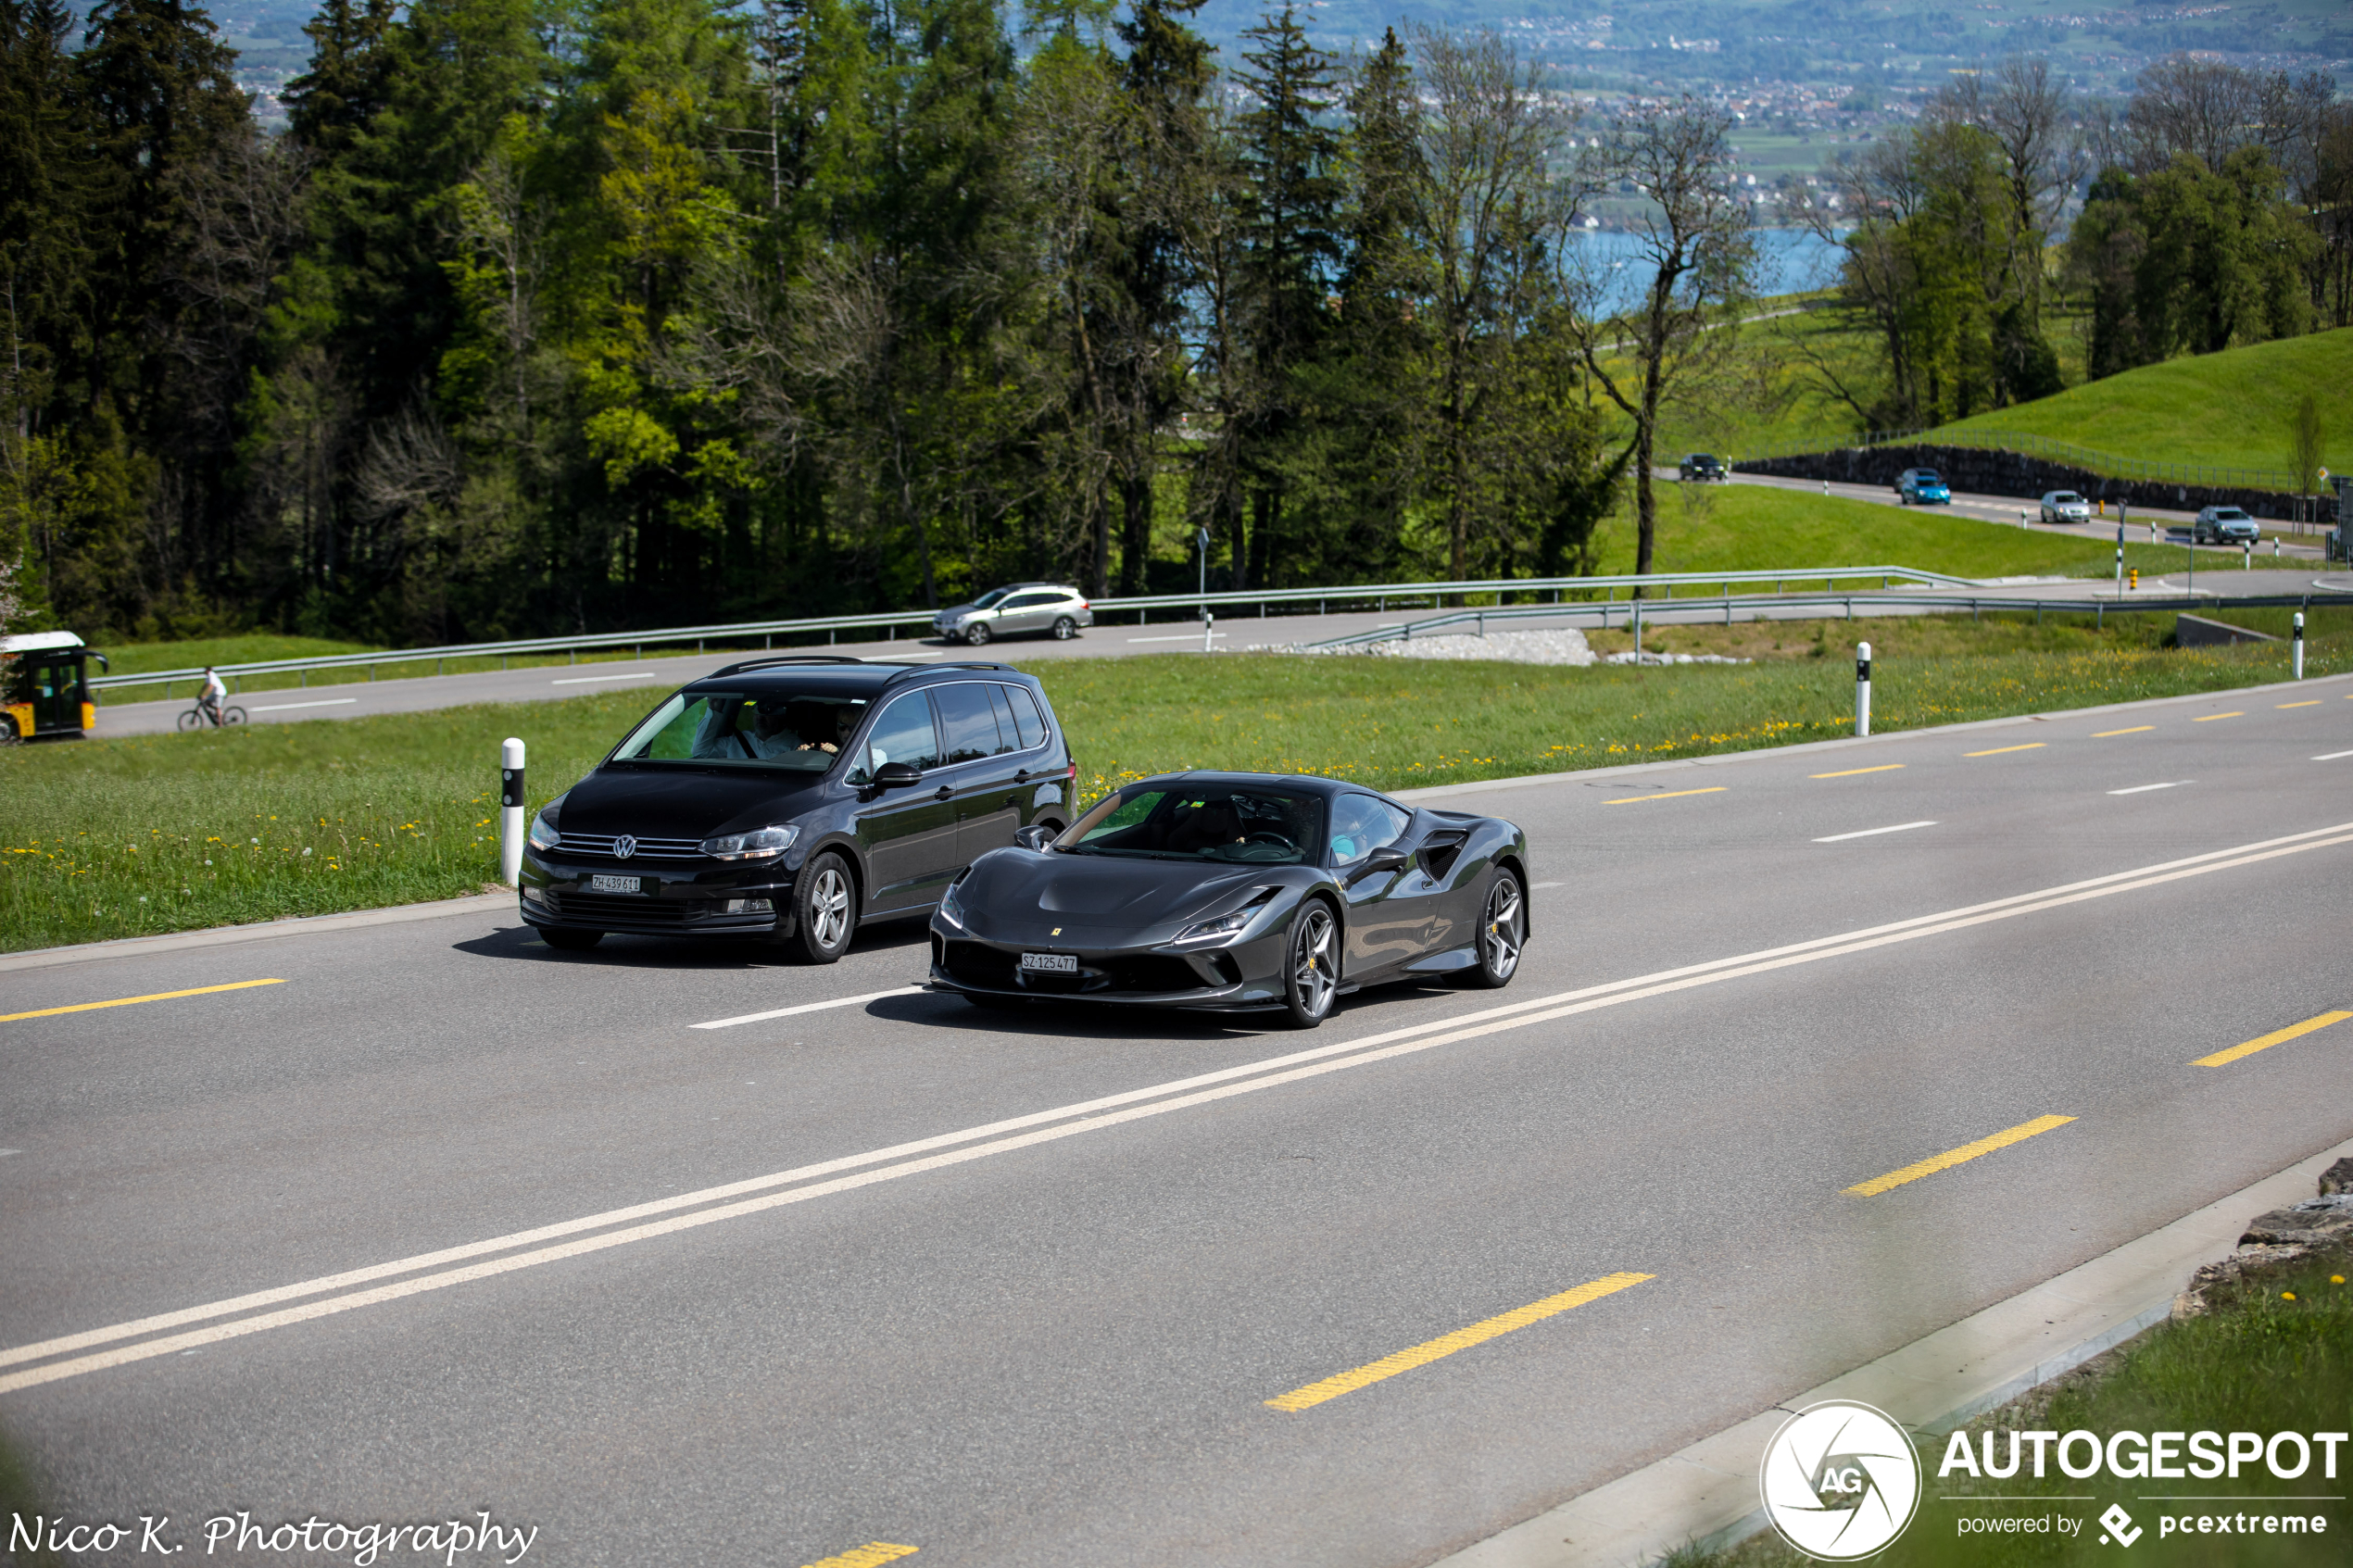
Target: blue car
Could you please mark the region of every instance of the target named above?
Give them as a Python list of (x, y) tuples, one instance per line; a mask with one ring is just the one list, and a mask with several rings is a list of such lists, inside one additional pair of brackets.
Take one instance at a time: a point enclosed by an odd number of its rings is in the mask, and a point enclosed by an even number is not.
[(1951, 494), (1948, 486), (1934, 470), (1926, 469), (1912, 469), (1904, 471), (1894, 486), (1904, 505), (1950, 505)]

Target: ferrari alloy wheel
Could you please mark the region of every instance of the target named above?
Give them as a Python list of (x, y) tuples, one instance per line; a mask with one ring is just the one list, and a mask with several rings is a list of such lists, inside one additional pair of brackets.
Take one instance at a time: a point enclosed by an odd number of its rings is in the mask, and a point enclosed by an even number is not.
[(599, 943), (605, 934), (601, 931), (561, 927), (541, 927), (538, 934), (548, 947), (565, 951), (579, 951), (592, 948)]
[(831, 964), (846, 951), (856, 924), (854, 886), (847, 868), (837, 855), (829, 852), (814, 857), (804, 870), (796, 885), (794, 935), (786, 942), (812, 964)]
[(1074, 618), (1064, 616), (1057, 619), (1052, 627), (1052, 634), (1056, 640), (1069, 640), (1076, 636), (1078, 629)]
[(1473, 974), (1477, 984), (1487, 988), (1500, 988), (1509, 984), (1520, 960), (1527, 930), (1524, 899), (1519, 880), (1510, 870), (1498, 870), (1488, 892), (1478, 944), (1478, 962)]
[(984, 646), (990, 640), (991, 633), (988, 625), (983, 621), (976, 621), (965, 628), (963, 635), (968, 645), (976, 647)]
[(1315, 1028), (1331, 1012), (1339, 980), (1339, 930), (1327, 906), (1318, 899), (1305, 903), (1292, 922), (1285, 970), (1285, 1004), (1292, 1025), (1302, 1028)]

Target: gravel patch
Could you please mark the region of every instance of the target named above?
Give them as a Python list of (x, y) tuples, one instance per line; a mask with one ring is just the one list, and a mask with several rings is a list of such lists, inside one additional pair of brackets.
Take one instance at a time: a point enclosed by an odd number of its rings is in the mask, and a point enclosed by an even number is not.
[(1709, 654), (1695, 655), (1629, 651), (1604, 656), (1595, 655), (1583, 633), (1574, 627), (1545, 630), (1498, 631), (1482, 637), (1475, 634), (1430, 635), (1337, 647), (1319, 647), (1300, 644), (1252, 645), (1241, 651), (1253, 652), (1355, 655), (1385, 658), (1506, 661), (1553, 665), (1590, 666), (1597, 663), (1658, 665), (1681, 664), (1738, 664), (1751, 661)]

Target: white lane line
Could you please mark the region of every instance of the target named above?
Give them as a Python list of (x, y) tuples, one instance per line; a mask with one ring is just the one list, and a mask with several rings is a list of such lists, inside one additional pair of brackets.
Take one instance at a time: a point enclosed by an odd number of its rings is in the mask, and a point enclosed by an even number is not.
[[(1131, 637), (1125, 640), (1130, 644), (1199, 641), (1202, 633), (1194, 633), (1178, 635)], [(1209, 635), (1213, 637), (1227, 637), (1227, 633), (1212, 631)]]
[(1558, 881), (1541, 881), (1530, 884), (1530, 890), (1553, 888), (1563, 886), (1565, 883)]
[(552, 681), (550, 684), (559, 685), (602, 682), (657, 678), (658, 672), (648, 671), (641, 671), (568, 678)]
[(892, 997), (923, 994), (927, 988), (922, 985), (908, 985), (886, 990), (789, 1007), (694, 1024), (689, 1027), (703, 1030), (712, 1030), (837, 1008), (859, 1005)]
[[(766, 1175), (0, 1351), (0, 1367), (76, 1350), (659, 1214), (671, 1218), (86, 1356), (31, 1368), (0, 1378), (0, 1394), (772, 1209), (1406, 1054), (1626, 1003), (1951, 932), (2317, 849), (2353, 844), (2352, 822), (1901, 921), (1422, 1023)], [(814, 1180), (862, 1166), (880, 1167), (828, 1181)], [(931, 1152), (978, 1139), (994, 1140), (943, 1153)]]
[(2195, 783), (2195, 781), (2171, 781), (2112, 790), (2106, 792), (2112, 796), (2125, 796), (2182, 786)]
[(336, 699), (322, 699), (295, 703), (254, 706), (250, 710), (256, 712), (279, 711), (331, 706), (352, 704), (359, 702), (357, 696)]
[(2348, 757), (2353, 757), (2353, 751), (2342, 751), (2334, 753), (2326, 754), (2309, 759), (2316, 761), (2340, 759)]
[(1910, 822), (1815, 838), (1814, 843), (1831, 843), (1938, 825), (1936, 821), (1919, 821)]

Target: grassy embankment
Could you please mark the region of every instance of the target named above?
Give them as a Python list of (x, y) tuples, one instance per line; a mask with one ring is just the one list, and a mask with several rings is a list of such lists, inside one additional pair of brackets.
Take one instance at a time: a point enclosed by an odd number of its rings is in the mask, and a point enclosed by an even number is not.
[(2071, 443), (2101, 452), (2174, 462), (2288, 470), (2289, 420), (2303, 393), (2316, 394), (2322, 411), (2326, 468), (2340, 474), (2353, 468), (2353, 383), (2344, 372), (2353, 362), (2353, 327), (2161, 362), (2074, 387), (2047, 398), (1990, 412), (1944, 427), (1939, 434), (1991, 430), (2020, 432)]
[[(2159, 1327), (2071, 1375), (1968, 1424), (1982, 1461), (1986, 1433), (1995, 1433), (1995, 1459), (2006, 1460), (2009, 1432), (2343, 1432), (2353, 1406), (2353, 1258), (2340, 1248), (2210, 1294), (2208, 1314)], [(2011, 1479), (1938, 1478), (1946, 1443), (1925, 1437), (1919, 1445), (1924, 1477), (1920, 1506), (1906, 1533), (1874, 1562), (1891, 1568), (1994, 1568), (2113, 1562), (2120, 1549), (2105, 1542), (2098, 1516), (2112, 1504), (2121, 1505), (2143, 1533), (2133, 1542), (2132, 1561), (2160, 1565), (2321, 1565), (2345, 1562), (2347, 1519), (2341, 1504), (2295, 1499), (2343, 1492), (2343, 1480), (2315, 1482), (2321, 1463), (2300, 1480), (2278, 1480), (2259, 1461), (2232, 1480), (2162, 1482), (2067, 1478), (2053, 1465), (2038, 1479), (2028, 1463)], [(2158, 1517), (2185, 1514), (2327, 1517), (2326, 1534), (2239, 1536), (2163, 1533)], [(1724, 1551), (1684, 1551), (1667, 1560), (1673, 1568), (1800, 1568), (1810, 1562), (1768, 1533)], [(2062, 1516), (2082, 1522), (2077, 1535), (1962, 1533), (1962, 1522)], [(2215, 1501), (2144, 1501), (2152, 1489)]]
[[(1848, 734), (1851, 711), (1850, 636), (1866, 629), (1875, 646), (1875, 727), (1885, 731), (2284, 679), (2286, 650), (2272, 646), (2183, 653), (2161, 647), (2169, 617), (2111, 617), (2104, 632), (2076, 622), (1934, 619), (1653, 630), (1650, 646), (1692, 652), (1744, 636), (1753, 666), (1578, 669), (1363, 658), (1226, 658), (1208, 684), (1198, 655), (1039, 662), (1036, 668), (1071, 734), (1089, 797), (1127, 779), (1189, 765), (1315, 772), (1395, 788), (1760, 747)], [(21, 948), (450, 897), (480, 888), (496, 874), (496, 746), (509, 734), (530, 742), (534, 804), (553, 796), (591, 765), (652, 699), (644, 692), (218, 732), (43, 744), (0, 751), (0, 796), (11, 803), (0, 847), (0, 948)], [(2307, 653), (2310, 674), (2353, 669), (2353, 612), (2315, 615)]]
[[(1973, 579), (2036, 575), (2107, 579), (2114, 570), (2112, 543), (1989, 521), (1944, 509), (1906, 508), (1756, 485), (1667, 483), (1660, 486), (1655, 571), (1669, 572), (1897, 564)], [(1604, 521), (1597, 533), (1600, 573), (1631, 572), (1636, 537), (1630, 504)], [(2181, 571), (2189, 563), (2187, 547), (2127, 541), (2126, 564), (2146, 574)], [(2238, 569), (2241, 552), (2208, 549), (2197, 552), (2200, 571)]]

